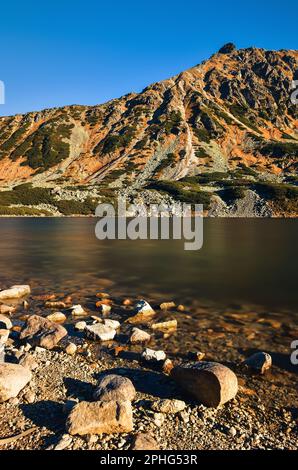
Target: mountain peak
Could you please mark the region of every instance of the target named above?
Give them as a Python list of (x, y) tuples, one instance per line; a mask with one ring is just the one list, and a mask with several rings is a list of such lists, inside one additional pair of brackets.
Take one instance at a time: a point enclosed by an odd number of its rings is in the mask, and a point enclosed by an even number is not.
[(235, 44), (231, 42), (227, 43), (219, 49), (218, 53), (223, 54), (228, 54), (232, 52), (237, 49)]

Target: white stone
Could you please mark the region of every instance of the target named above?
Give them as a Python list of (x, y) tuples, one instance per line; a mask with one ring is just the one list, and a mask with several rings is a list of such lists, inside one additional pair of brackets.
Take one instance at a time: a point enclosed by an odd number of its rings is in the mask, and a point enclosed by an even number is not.
[(154, 311), (148, 302), (144, 300), (140, 300), (137, 304), (135, 309), (135, 313), (141, 313), (145, 314), (154, 312), (155, 313)]
[(97, 340), (98, 339), (102, 341), (108, 341), (113, 339), (114, 338), (116, 334), (116, 330), (110, 327), (100, 323), (97, 323), (93, 325), (86, 326), (85, 331), (87, 337), (93, 339)]
[(77, 350), (77, 346), (73, 343), (71, 342), (66, 346), (65, 350), (67, 354), (71, 355), (75, 354)]
[(18, 298), (24, 297), (26, 295), (30, 294), (31, 290), (29, 285), (15, 285), (10, 288), (5, 290), (0, 291), (0, 298), (1, 302), (2, 300)]
[(9, 330), (5, 329), (0, 329), (0, 344), (5, 344), (7, 342), (9, 335)]
[(161, 350), (157, 351), (147, 348), (146, 348), (142, 354), (142, 358), (147, 361), (162, 361), (166, 359), (166, 355), (164, 351)]
[(75, 316), (80, 316), (87, 315), (87, 314), (81, 305), (77, 304), (79, 305), (75, 305), (70, 308), (72, 312), (72, 315)]
[(80, 331), (84, 330), (87, 325), (88, 324), (84, 321), (80, 321), (75, 324), (75, 329), (79, 331)]
[(120, 328), (120, 322), (116, 320), (108, 319), (104, 319), (103, 322), (103, 324), (116, 330), (116, 329)]

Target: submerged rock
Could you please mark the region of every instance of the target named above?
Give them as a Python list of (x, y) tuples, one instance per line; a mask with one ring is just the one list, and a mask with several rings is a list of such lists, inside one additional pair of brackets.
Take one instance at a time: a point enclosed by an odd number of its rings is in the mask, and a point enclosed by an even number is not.
[(168, 310), (175, 307), (176, 306), (175, 302), (171, 301), (172, 302), (164, 302), (160, 304), (160, 309), (163, 310)]
[(50, 314), (46, 317), (47, 319), (56, 323), (62, 323), (66, 321), (66, 315), (61, 312), (55, 312), (51, 314)]
[(3, 402), (13, 398), (17, 397), (18, 393), (31, 381), (32, 375), (29, 369), (22, 366), (18, 364), (4, 363), (0, 363), (0, 402)]
[(264, 352), (259, 352), (254, 354), (244, 361), (243, 364), (249, 367), (262, 374), (264, 374), (266, 370), (270, 369), (272, 365), (272, 359), (270, 355), (268, 353)]
[(20, 339), (26, 339), (28, 342), (46, 349), (51, 349), (55, 347), (61, 339), (67, 335), (67, 330), (63, 326), (58, 324), (51, 321), (46, 318), (41, 317), (37, 315), (33, 315), (27, 318), (25, 327), (22, 330), (20, 334)]
[(152, 313), (155, 314), (155, 312), (148, 302), (144, 300), (140, 300), (137, 304), (135, 308), (135, 314), (139, 313), (146, 314)]
[(103, 376), (100, 378), (93, 396), (94, 400), (105, 401), (123, 401), (127, 400), (131, 401), (134, 400), (136, 393), (135, 387), (129, 378), (114, 374), (109, 374)]
[(0, 291), (0, 301), (8, 299), (14, 299), (21, 298), (29, 294), (30, 294), (31, 290), (29, 285), (15, 285), (10, 288), (5, 290)]
[(238, 389), (238, 381), (234, 372), (227, 367), (221, 364), (213, 362), (198, 362), (196, 363), (190, 363), (180, 366), (174, 367), (171, 373), (171, 377), (179, 384), (182, 389), (201, 403), (206, 406), (215, 408), (227, 402), (236, 396)]
[(119, 321), (110, 319), (104, 319), (103, 322), (104, 325), (112, 328), (116, 330), (117, 329), (121, 328), (119, 327), (121, 326)]
[(62, 301), (46, 301), (45, 303), (45, 307), (50, 308), (61, 309), (65, 309), (66, 307), (66, 303)]
[(96, 305), (97, 307), (103, 315), (109, 315), (109, 314), (111, 311), (111, 306), (103, 303), (104, 304), (98, 305), (97, 306), (98, 302)]
[(81, 331), (85, 329), (87, 325), (88, 324), (84, 321), (80, 321), (75, 324), (75, 329), (79, 331)]
[(154, 437), (150, 434), (145, 432), (141, 432), (137, 434), (136, 433), (131, 449), (134, 450), (159, 450), (159, 446), (157, 442)]
[(133, 423), (131, 402), (127, 400), (122, 402), (112, 401), (104, 402), (100, 401), (90, 402), (81, 402), (74, 406), (74, 407), (70, 413), (66, 424), (67, 430), (71, 435), (102, 434), (126, 433), (132, 431), (133, 427)]
[(83, 316), (87, 315), (87, 311), (86, 313), (82, 306), (78, 304), (79, 305), (75, 305), (71, 307), (70, 306), (72, 316)]
[(131, 344), (142, 344), (150, 342), (151, 338), (150, 334), (138, 328), (134, 327), (132, 330), (132, 333), (129, 340)]
[(87, 337), (94, 340), (108, 341), (113, 339), (114, 338), (116, 334), (116, 330), (115, 329), (100, 323), (96, 323), (96, 324), (86, 326), (84, 331), (85, 331)]
[(158, 331), (165, 333), (170, 332), (168, 331), (173, 331), (177, 329), (177, 320), (171, 320), (169, 321), (157, 323), (152, 324), (151, 327), (153, 330)]
[(154, 317), (156, 313), (152, 308), (149, 303), (144, 300), (140, 300), (137, 304), (134, 311), (134, 316), (131, 317), (126, 321), (132, 324), (145, 323), (149, 321)]

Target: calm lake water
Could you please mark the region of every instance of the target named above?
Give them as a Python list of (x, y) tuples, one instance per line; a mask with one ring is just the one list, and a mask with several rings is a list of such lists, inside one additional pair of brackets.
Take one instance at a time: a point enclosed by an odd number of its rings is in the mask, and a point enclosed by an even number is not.
[(252, 219), (208, 219), (204, 221), (204, 245), (200, 251), (184, 251), (182, 241), (98, 241), (95, 236), (95, 219), (80, 218), (4, 219), (0, 219), (0, 287), (4, 288), (14, 283), (29, 283), (36, 292), (87, 293), (96, 292), (101, 287), (103, 278), (113, 282), (111, 290), (114, 294), (144, 296), (149, 299), (175, 300), (181, 303), (194, 300), (223, 306), (254, 305), (274, 311), (297, 311), (297, 242), (298, 220)]

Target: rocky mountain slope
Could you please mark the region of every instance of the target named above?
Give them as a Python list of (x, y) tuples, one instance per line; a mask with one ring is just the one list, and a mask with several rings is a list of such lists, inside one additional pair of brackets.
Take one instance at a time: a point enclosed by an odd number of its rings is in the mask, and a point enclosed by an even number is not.
[(252, 48), (237, 50), (232, 44), (228, 44), (206, 61), (169, 79), (150, 85), (140, 93), (132, 93), (98, 106), (68, 106), (8, 117), (0, 118), (0, 214), (90, 214), (99, 201), (112, 199), (120, 192), (133, 200), (155, 202), (167, 198), (203, 204), (212, 216), (229, 215), (264, 216), (277, 215), (288, 216), (297, 214), (298, 106), (291, 102), (292, 81), (298, 78), (298, 51), (288, 50), (274, 51)]

